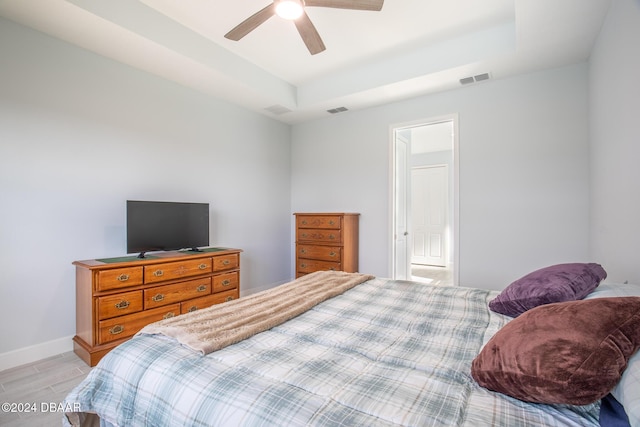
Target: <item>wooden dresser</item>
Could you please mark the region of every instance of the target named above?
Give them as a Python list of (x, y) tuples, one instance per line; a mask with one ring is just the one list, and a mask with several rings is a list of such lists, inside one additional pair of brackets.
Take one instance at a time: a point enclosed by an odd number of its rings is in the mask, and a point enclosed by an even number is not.
[(322, 270), (333, 270), (351, 272), (357, 272), (358, 266), (359, 213), (295, 213), (296, 223), (296, 277), (300, 277), (306, 274)]
[(134, 256), (97, 260), (75, 261), (76, 271), (76, 335), (73, 339), (75, 353), (90, 366), (95, 366), (106, 353), (132, 336), (147, 324), (160, 320), (238, 298), (240, 282), (240, 249), (206, 248), (201, 252), (179, 251), (148, 254), (147, 258), (141, 259)]

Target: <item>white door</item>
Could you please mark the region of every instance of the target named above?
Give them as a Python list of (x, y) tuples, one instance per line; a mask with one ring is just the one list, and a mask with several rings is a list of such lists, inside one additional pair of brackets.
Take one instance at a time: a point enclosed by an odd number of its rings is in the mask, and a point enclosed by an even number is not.
[(411, 246), (412, 250), (411, 263), (446, 267), (447, 263), (448, 237), (448, 165), (438, 165), (436, 166), (412, 168), (411, 185)]
[(396, 133), (394, 140), (394, 161), (395, 165), (394, 184), (394, 231), (393, 278), (401, 280), (407, 280), (411, 278), (410, 267), (410, 251), (408, 235), (408, 229), (409, 225), (407, 203), (408, 189), (409, 183), (408, 158), (409, 152), (408, 145), (408, 141)]

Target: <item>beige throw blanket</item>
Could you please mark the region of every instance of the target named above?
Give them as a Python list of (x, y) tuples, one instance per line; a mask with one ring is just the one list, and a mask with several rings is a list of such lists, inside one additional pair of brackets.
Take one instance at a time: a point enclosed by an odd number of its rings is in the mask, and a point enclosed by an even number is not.
[(307, 275), (293, 281), (259, 293), (190, 313), (147, 325), (137, 334), (161, 334), (177, 339), (181, 344), (201, 353), (206, 354), (220, 349), (278, 325), (308, 310), (321, 302), (338, 295), (373, 277), (357, 273), (322, 271)]

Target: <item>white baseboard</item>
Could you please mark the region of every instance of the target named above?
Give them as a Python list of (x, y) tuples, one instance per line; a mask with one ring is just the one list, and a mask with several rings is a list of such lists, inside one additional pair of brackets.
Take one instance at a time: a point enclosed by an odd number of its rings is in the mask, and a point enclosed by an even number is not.
[(0, 371), (37, 361), (73, 350), (72, 335), (54, 340), (3, 353), (0, 354)]

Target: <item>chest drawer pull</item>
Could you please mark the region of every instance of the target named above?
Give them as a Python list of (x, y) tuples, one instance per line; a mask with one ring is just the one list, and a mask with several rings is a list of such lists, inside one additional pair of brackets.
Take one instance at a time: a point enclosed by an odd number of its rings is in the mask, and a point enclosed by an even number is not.
[(128, 280), (130, 276), (128, 274), (124, 274), (124, 273), (117, 276), (117, 280), (121, 282), (124, 282)]
[(307, 250), (306, 252), (306, 249), (300, 249), (300, 253), (302, 254), (306, 254)]
[(164, 300), (164, 295), (162, 294), (157, 294), (153, 296), (152, 299), (155, 302), (159, 302)]
[(301, 263), (300, 266), (301, 268), (305, 268), (308, 266), (304, 263)]
[(232, 284), (231, 280), (227, 279), (226, 279), (221, 282), (222, 287), (223, 286), (228, 286)]
[(222, 264), (226, 266), (227, 265), (231, 264), (231, 261), (228, 259), (224, 259), (226, 260), (223, 260)]
[(225, 302), (228, 302), (234, 300), (234, 297), (232, 296), (228, 296), (227, 298), (226, 296)]
[(124, 327), (121, 325), (116, 325), (108, 330), (111, 335), (117, 335), (123, 332), (124, 332)]
[(129, 307), (130, 306), (130, 302), (126, 300), (124, 300), (120, 302), (115, 304), (115, 308), (119, 310), (123, 310)]
[(334, 225), (335, 223), (335, 221), (333, 220), (329, 220), (329, 225)]
[(336, 236), (332, 234), (330, 234), (329, 237), (330, 240), (335, 240), (336, 238)]
[(333, 251), (329, 253), (330, 258), (331, 257), (335, 257), (337, 254), (337, 253)]
[(164, 274), (163, 270), (157, 270), (153, 272), (153, 276), (158, 277), (162, 277)]
[(201, 270), (205, 270), (207, 267), (208, 266), (204, 263), (202, 263), (198, 265), (198, 268)]
[(172, 318), (176, 315), (172, 312), (170, 312), (166, 314), (163, 316), (163, 320), (164, 318), (165, 320), (171, 318)]
[(188, 310), (188, 312), (192, 312), (197, 311), (198, 307), (197, 309), (197, 306), (191, 306)]
[(201, 285), (196, 288), (197, 293), (198, 292), (203, 292), (207, 290), (207, 286), (205, 285)]

